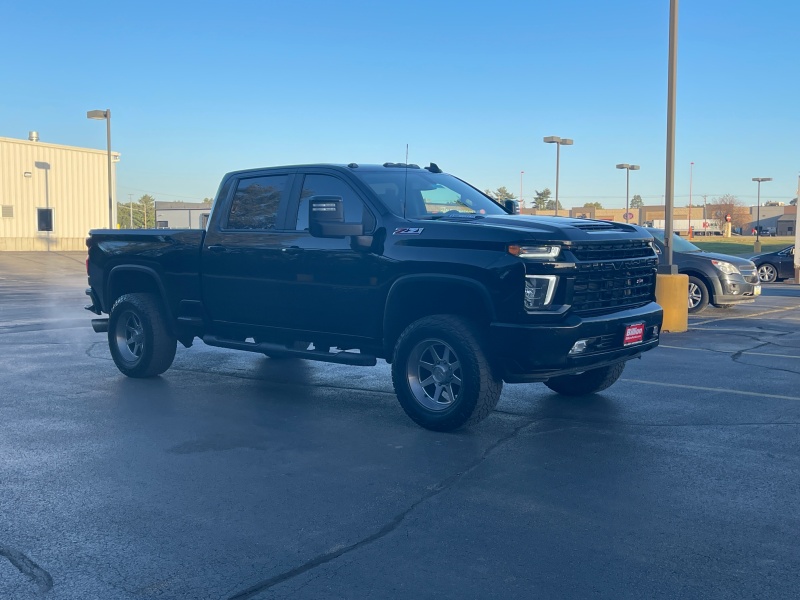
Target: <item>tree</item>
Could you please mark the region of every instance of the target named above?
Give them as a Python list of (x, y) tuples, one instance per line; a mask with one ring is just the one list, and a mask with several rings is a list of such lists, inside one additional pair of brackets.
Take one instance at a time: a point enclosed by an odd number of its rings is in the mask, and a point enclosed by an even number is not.
[(797, 205), (798, 203), (798, 198), (795, 198), (790, 201), (790, 205)]
[(746, 205), (732, 194), (724, 194), (724, 195), (709, 202), (706, 207), (706, 213), (710, 219), (718, 221), (721, 227), (725, 220), (726, 215), (731, 215), (731, 223), (733, 228), (741, 228), (752, 221), (749, 209)]
[(541, 192), (537, 190), (533, 201), (534, 207), (538, 210), (543, 210), (548, 208), (548, 203), (550, 203), (551, 192), (549, 188), (544, 188)]
[(490, 192), (487, 190), (488, 194), (502, 204), (506, 200), (515, 200), (516, 196), (508, 190), (505, 186), (498, 187), (494, 192)]
[(637, 194), (635, 195), (634, 195), (629, 204), (630, 209), (631, 208), (641, 208), (644, 206), (644, 202), (641, 196)]
[(144, 227), (149, 228), (156, 228), (155, 215), (155, 198), (148, 194), (144, 194), (139, 198), (138, 203), (140, 207)]
[(155, 198), (147, 194), (145, 194), (135, 202), (122, 204), (117, 202), (117, 220), (121, 228), (126, 229), (131, 229), (131, 220), (134, 229), (140, 229), (145, 227), (145, 216), (146, 218), (146, 227), (151, 228), (156, 228), (155, 211)]
[(603, 207), (601, 203), (599, 202), (587, 202), (582, 206), (586, 208), (591, 208), (602, 209)]
[[(545, 210), (555, 210), (556, 208), (556, 203), (554, 199), (550, 199), (549, 201), (548, 199), (546, 206), (545, 205)], [(559, 200), (558, 205), (558, 210), (563, 210), (563, 206)]]

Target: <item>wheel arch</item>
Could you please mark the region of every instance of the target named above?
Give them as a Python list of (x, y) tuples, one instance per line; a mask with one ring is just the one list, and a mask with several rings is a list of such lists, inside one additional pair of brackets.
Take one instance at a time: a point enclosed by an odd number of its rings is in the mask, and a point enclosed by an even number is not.
[(394, 282), (388, 293), (383, 318), (383, 339), (389, 363), (393, 357), (394, 346), (401, 333), (409, 324), (422, 317), (433, 314), (452, 314), (466, 317), (486, 327), (495, 317), (495, 312), (491, 297), (485, 286), (476, 280), (456, 275), (421, 274), (403, 276)]
[(165, 312), (165, 317), (172, 330), (173, 316), (169, 305), (167, 293), (160, 276), (154, 268), (142, 265), (119, 265), (112, 268), (109, 273), (104, 296), (107, 312), (109, 312), (118, 298), (125, 294), (134, 293), (150, 293), (155, 295), (160, 299), (162, 308)]
[(701, 280), (705, 284), (709, 294), (709, 303), (713, 303), (714, 298), (722, 294), (722, 290), (719, 278), (713, 278), (700, 270), (690, 268), (685, 270), (681, 270), (680, 273), (691, 277), (695, 277)]

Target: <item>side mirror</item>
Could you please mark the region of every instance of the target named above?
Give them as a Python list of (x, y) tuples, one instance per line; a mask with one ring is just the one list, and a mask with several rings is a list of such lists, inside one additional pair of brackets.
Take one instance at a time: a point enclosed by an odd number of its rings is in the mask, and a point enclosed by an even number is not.
[(363, 236), (363, 223), (345, 223), (343, 199), (339, 196), (320, 196), (309, 197), (309, 231), (312, 236), (326, 238), (342, 238), (348, 236)]
[(516, 214), (520, 214), (520, 205), (518, 201), (512, 199), (508, 199), (504, 201), (504, 206), (507, 213), (512, 215)]

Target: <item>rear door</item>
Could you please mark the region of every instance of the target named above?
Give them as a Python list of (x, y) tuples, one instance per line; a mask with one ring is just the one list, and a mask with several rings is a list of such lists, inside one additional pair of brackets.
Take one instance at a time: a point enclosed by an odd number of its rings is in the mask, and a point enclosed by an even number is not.
[(202, 261), (202, 290), (204, 305), (212, 320), (222, 324), (238, 324), (264, 326), (275, 326), (281, 324), (286, 307), (281, 270), (285, 266), (284, 253), (286, 212), (295, 179), (294, 169), (242, 173), (228, 187), (227, 196), (218, 198), (214, 216), (204, 241)]

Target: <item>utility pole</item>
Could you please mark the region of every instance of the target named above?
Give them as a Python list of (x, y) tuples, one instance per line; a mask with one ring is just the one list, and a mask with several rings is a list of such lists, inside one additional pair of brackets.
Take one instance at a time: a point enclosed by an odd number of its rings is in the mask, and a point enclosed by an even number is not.
[[(797, 249), (800, 248), (800, 216), (798, 216), (796, 210), (795, 231), (795, 240), (794, 263), (794, 279), (795, 283), (800, 283), (800, 250)], [(797, 201), (796, 208), (800, 210), (800, 175), (798, 176), (797, 197), (796, 195)]]
[(677, 266), (673, 264), (673, 223), (674, 189), (675, 128), (676, 108), (677, 64), (678, 24), (678, 0), (670, 0), (668, 78), (666, 170), (665, 201), (665, 227), (664, 240), (665, 250), (662, 264), (658, 266), (659, 273), (677, 275)]

